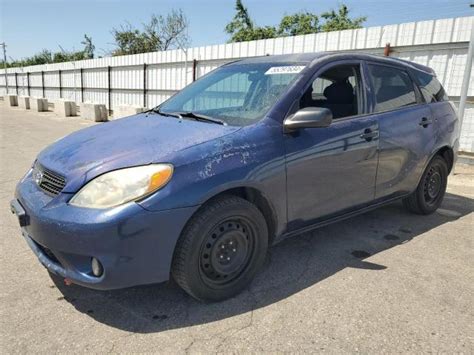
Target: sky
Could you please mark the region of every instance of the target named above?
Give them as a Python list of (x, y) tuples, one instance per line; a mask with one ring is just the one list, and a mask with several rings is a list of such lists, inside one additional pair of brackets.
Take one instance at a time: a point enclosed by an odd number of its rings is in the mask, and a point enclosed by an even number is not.
[[(114, 48), (111, 30), (127, 22), (138, 27), (149, 19), (151, 14), (165, 14), (174, 9), (182, 9), (190, 21), (189, 33), (191, 40), (191, 46), (197, 46), (224, 43), (230, 38), (224, 31), (224, 27), (233, 18), (235, 0), (153, 0), (80, 0), (0, 0), (0, 43), (5, 42), (7, 46), (7, 60), (18, 59), (33, 55), (44, 48), (60, 52), (60, 46), (66, 50), (82, 50), (81, 42), (85, 33), (91, 36), (96, 47), (96, 55), (104, 56)], [(372, 26), (433, 19), (474, 15), (474, 8), (468, 7), (474, 0), (350, 0), (243, 0), (256, 24), (261, 26), (278, 24), (282, 16), (304, 10), (318, 14), (337, 7), (343, 2), (348, 6), (353, 16), (368, 16), (364, 26)]]

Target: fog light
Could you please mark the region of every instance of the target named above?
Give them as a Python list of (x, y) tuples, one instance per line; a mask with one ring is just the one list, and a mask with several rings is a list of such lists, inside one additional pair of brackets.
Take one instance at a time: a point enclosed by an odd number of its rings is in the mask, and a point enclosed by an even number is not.
[(99, 260), (94, 257), (93, 257), (91, 261), (92, 272), (94, 276), (99, 277), (103, 274), (103, 267)]

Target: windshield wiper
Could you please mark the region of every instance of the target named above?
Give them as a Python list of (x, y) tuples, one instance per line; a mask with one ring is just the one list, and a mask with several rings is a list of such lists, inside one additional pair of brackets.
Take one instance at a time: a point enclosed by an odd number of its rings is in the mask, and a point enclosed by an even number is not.
[(180, 118), (191, 118), (196, 120), (201, 121), (209, 122), (222, 125), (228, 125), (224, 121), (204, 115), (186, 111), (172, 112), (167, 112), (161, 111), (159, 107), (156, 107), (144, 112), (148, 114), (151, 113), (155, 113), (164, 116)]
[(155, 113), (160, 115), (169, 117), (182, 118), (180, 114), (171, 112), (165, 112), (161, 111), (159, 107), (155, 107), (151, 109), (144, 112), (144, 113), (148, 114), (147, 115), (151, 113)]
[(205, 115), (199, 114), (192, 112), (172, 112), (173, 115), (178, 115), (182, 117), (196, 119), (194, 120), (209, 122), (222, 125), (227, 125), (224, 121), (214, 118)]

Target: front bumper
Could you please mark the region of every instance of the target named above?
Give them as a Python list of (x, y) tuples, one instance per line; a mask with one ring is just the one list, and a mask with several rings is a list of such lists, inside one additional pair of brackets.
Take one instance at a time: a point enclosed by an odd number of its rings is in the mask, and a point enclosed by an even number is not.
[[(61, 194), (55, 197), (48, 196), (36, 186), (28, 174), (17, 186), (15, 199), (11, 203), (11, 210), (18, 216), (23, 236), (42, 264), (53, 273), (69, 279), (76, 284), (96, 289), (115, 289), (144, 284), (156, 283), (168, 280), (175, 244), (185, 224), (199, 206), (154, 212), (148, 211), (133, 202), (109, 210), (100, 210), (75, 207), (67, 204), (71, 194)], [(93, 276), (91, 266), (91, 257), (97, 258), (102, 264), (104, 271), (100, 277)]]

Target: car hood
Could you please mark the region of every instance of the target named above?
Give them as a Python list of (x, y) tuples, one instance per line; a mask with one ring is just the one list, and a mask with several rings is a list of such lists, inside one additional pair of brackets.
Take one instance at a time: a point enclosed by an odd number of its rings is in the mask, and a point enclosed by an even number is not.
[(37, 160), (44, 167), (64, 176), (67, 182), (62, 192), (72, 193), (77, 191), (87, 182), (99, 175), (109, 171), (127, 167), (163, 162), (172, 162), (173, 154), (179, 151), (212, 139), (218, 138), (236, 131), (240, 128), (169, 117), (153, 114), (142, 114), (83, 129), (65, 137), (49, 146), (40, 153)]

